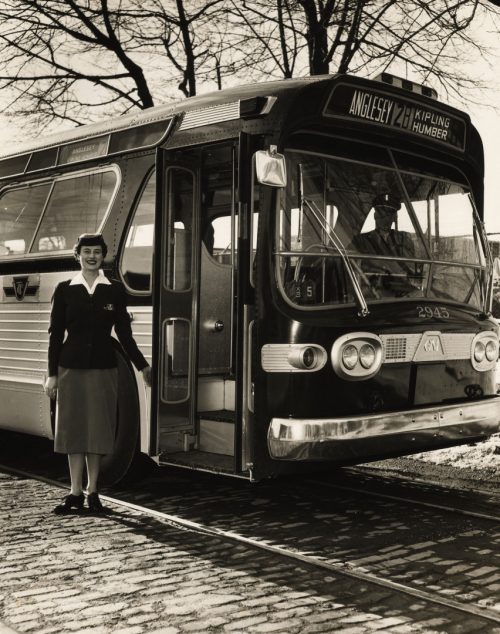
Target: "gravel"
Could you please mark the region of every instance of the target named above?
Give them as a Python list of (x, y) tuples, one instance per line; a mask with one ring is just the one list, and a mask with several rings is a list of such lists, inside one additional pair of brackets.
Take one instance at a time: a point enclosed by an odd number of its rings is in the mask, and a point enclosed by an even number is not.
[(380, 461), (367, 464), (367, 468), (391, 474), (403, 475), (409, 477), (438, 482), (444, 486), (491, 492), (500, 492), (500, 433), (482, 442), (416, 454), (402, 458)]

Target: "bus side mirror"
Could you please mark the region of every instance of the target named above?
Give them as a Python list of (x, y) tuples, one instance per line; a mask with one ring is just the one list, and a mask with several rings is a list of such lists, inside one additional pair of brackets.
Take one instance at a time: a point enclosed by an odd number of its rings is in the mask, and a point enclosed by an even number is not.
[(258, 182), (264, 185), (268, 185), (272, 187), (285, 187), (287, 182), (285, 156), (276, 152), (276, 146), (270, 146), (269, 150), (256, 151), (255, 156), (255, 173)]

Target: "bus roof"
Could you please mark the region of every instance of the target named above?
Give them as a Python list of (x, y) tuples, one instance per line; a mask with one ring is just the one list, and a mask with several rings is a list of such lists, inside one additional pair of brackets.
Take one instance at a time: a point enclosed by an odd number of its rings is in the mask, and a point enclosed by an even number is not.
[[(383, 78), (370, 79), (344, 74), (335, 74), (282, 80), (239, 86), (185, 99), (35, 139), (0, 152), (0, 181), (40, 173), (48, 169), (137, 151), (152, 150), (166, 141), (171, 135), (215, 124), (215, 138), (227, 123), (262, 120), (261, 132), (272, 130), (277, 133), (284, 116), (289, 118), (297, 127), (319, 119), (344, 130), (351, 129), (354, 134), (364, 134), (366, 129), (383, 140), (391, 130), (397, 134), (400, 143), (416, 142), (448, 154), (450, 150), (457, 152), (481, 175), (484, 171), (482, 147), (478, 133), (471, 124), (468, 115), (434, 99), (430, 89), (405, 80), (402, 84), (388, 82)], [(299, 92), (305, 97), (296, 99)], [(229, 126), (233, 133), (237, 128)]]
[(292, 91), (308, 83), (330, 80), (336, 75), (317, 76), (273, 81), (239, 86), (184, 99), (168, 104), (156, 106), (143, 110), (94, 123), (81, 126), (28, 141), (0, 153), (0, 160), (6, 159), (53, 147), (67, 144), (72, 142), (168, 120), (177, 114), (185, 113), (262, 96), (277, 96), (284, 92)]

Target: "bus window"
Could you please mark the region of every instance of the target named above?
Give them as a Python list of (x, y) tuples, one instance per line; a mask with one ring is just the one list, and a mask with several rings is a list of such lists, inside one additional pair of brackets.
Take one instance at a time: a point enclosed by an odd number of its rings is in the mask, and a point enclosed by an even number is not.
[(436, 180), (404, 174), (402, 178), (412, 200), (412, 205), (424, 233), (429, 250), (436, 259), (475, 265), (480, 261), (484, 265), (484, 255), (479, 243), (474, 242), (474, 225), (469, 196), (463, 186)]
[(251, 218), (251, 224), (252, 246), (250, 256), (250, 279), (252, 286), (255, 286), (255, 259), (257, 251), (258, 228), (259, 226), (259, 212), (253, 211)]
[[(213, 246), (212, 255), (219, 263), (228, 264), (230, 265), (232, 260), (233, 245), (232, 220), (231, 216), (220, 216), (212, 221), (211, 225), (213, 229)], [(237, 225), (238, 219), (236, 215), (235, 220), (234, 235), (237, 235), (238, 230)], [(234, 240), (234, 251), (236, 257), (237, 244), (236, 240)]]
[(162, 388), (162, 400), (169, 403), (182, 402), (189, 398), (190, 343), (191, 339), (191, 326), (190, 322), (184, 319), (174, 319), (165, 320), (163, 335), (163, 352), (161, 356), (164, 361)]
[(30, 245), (50, 189), (50, 182), (26, 187), (7, 190), (0, 196), (0, 246), (5, 247), (0, 250), (0, 256), (7, 256), (25, 254)]
[(117, 176), (114, 169), (97, 173), (76, 175), (55, 180), (44, 215), (30, 252), (51, 251), (58, 251), (71, 248), (76, 242), (79, 235), (83, 233), (95, 233), (100, 229), (106, 212), (110, 205), (117, 182)]
[(152, 259), (153, 248), (156, 175), (154, 171), (150, 176), (144, 189), (136, 209), (126, 237), (120, 268), (123, 279), (127, 286), (134, 291), (144, 292), (151, 290)]
[(219, 263), (232, 265), (232, 254), (237, 250), (237, 216), (235, 216), (235, 225), (232, 227), (232, 216), (234, 201), (234, 184), (235, 180), (233, 146), (224, 144), (215, 146), (208, 149), (203, 156), (202, 185), (202, 211), (201, 234), (203, 244), (209, 254)]
[(167, 175), (168, 197), (168, 222), (167, 229), (168, 251), (166, 271), (166, 288), (175, 291), (182, 291), (191, 288), (191, 256), (192, 248), (191, 243), (194, 202), (194, 174), (184, 168), (174, 167), (168, 169)]
[(429, 297), (454, 299), (477, 306), (481, 306), (481, 271), (476, 267), (485, 265), (485, 255), (474, 224), (470, 200), (467, 190), (461, 185), (419, 176), (404, 174), (402, 178), (411, 198), (413, 208), (421, 226), (430, 256), (440, 264), (434, 264), (432, 281), (429, 291)]
[[(409, 174), (379, 166), (341, 161), (332, 158), (288, 152), (290, 181), (281, 194), (281, 209), (277, 225), (278, 267), (281, 288), (292, 303), (309, 307), (353, 303), (352, 277), (356, 278), (358, 286), (367, 301), (409, 297), (427, 297), (457, 301), (478, 307), (482, 305), (485, 291), (482, 275), (485, 259), (475, 223), (472, 205), (465, 186), (451, 182), (439, 180), (417, 172)], [(352, 269), (349, 276), (342, 253), (343, 249), (349, 259)]]

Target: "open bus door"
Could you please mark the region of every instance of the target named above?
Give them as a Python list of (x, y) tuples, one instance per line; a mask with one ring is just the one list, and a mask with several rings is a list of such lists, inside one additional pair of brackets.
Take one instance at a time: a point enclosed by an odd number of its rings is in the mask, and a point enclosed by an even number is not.
[(156, 404), (157, 438), (157, 452), (185, 452), (195, 436), (197, 383), (198, 311), (198, 283), (199, 251), (196, 247), (199, 232), (200, 178), (199, 166), (192, 160), (188, 162), (177, 157), (170, 157), (166, 151), (159, 149), (157, 164), (157, 206), (155, 236), (155, 285), (154, 346), (156, 355), (155, 380), (156, 395), (152, 395)]
[(231, 473), (235, 470), (235, 443), (239, 444), (239, 427), (236, 416), (235, 373), (236, 332), (234, 314), (236, 259), (235, 147), (228, 143), (200, 149), (166, 151), (159, 149), (157, 165), (158, 188), (155, 239), (154, 341), (156, 383), (152, 400), (156, 407), (156, 447), (151, 447), (163, 462)]

